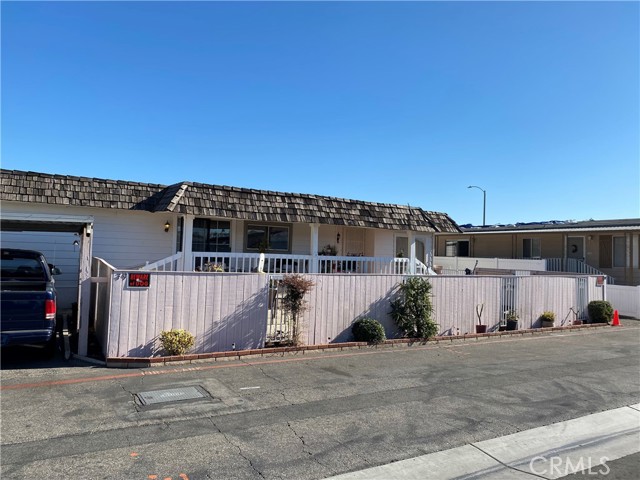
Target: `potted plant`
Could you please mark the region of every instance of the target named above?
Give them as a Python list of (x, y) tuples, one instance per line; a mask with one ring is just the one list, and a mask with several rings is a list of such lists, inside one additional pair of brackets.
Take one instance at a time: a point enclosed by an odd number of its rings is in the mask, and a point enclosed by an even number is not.
[(505, 317), (506, 321), (506, 330), (509, 331), (517, 330), (518, 328), (518, 321), (519, 317), (516, 311), (514, 310), (508, 310), (506, 313)]
[(319, 253), (319, 255), (330, 256), (336, 256), (337, 254), (337, 247), (332, 245), (327, 244), (329, 245), (324, 246), (322, 250)]
[(481, 333), (486, 333), (487, 327), (487, 325), (482, 323), (481, 317), (484, 309), (484, 304), (480, 304), (482, 305), (476, 305), (476, 314), (478, 318), (478, 323), (476, 326), (476, 333), (480, 334)]
[(541, 324), (542, 328), (549, 328), (554, 326), (555, 318), (555, 313), (551, 311), (546, 311), (540, 316)]

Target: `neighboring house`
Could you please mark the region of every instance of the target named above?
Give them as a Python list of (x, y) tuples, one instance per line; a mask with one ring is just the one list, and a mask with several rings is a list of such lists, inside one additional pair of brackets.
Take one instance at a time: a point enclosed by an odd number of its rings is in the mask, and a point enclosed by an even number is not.
[[(88, 241), (89, 255), (102, 258), (117, 268), (143, 268), (148, 263), (175, 256), (174, 269), (191, 271), (214, 259), (228, 271), (257, 271), (257, 259), (262, 251), (267, 257), (267, 271), (382, 273), (375, 268), (396, 257), (403, 257), (408, 272), (432, 265), (434, 237), (435, 232), (461, 233), (456, 223), (445, 214), (426, 211), (421, 208), (344, 199), (308, 194), (286, 193), (184, 182), (168, 186), (117, 180), (109, 180), (19, 171), (1, 170), (2, 230), (2, 246), (27, 246), (42, 251), (66, 273), (58, 283), (77, 287), (81, 241)], [(316, 262), (320, 251), (323, 259), (337, 259), (330, 264)], [(73, 292), (66, 297), (73, 299)]]
[(560, 259), (559, 264), (574, 260), (590, 266), (615, 279), (615, 284), (626, 285), (640, 285), (640, 218), (634, 219), (574, 221), (561, 221), (480, 227), (470, 226), (461, 226), (462, 234), (438, 233), (435, 248), (435, 256), (527, 259)]

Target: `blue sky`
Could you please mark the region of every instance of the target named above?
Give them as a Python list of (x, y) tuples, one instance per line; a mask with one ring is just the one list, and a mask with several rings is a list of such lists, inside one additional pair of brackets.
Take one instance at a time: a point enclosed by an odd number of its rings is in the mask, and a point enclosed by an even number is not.
[(640, 7), (638, 2), (349, 2), (2, 2), (2, 168), (170, 184), (184, 180), (292, 192), (312, 193), (390, 203), (407, 204), (449, 213), (459, 224), (482, 223), (482, 192), (466, 187), (475, 184), (487, 190), (487, 224), (544, 220), (640, 217)]

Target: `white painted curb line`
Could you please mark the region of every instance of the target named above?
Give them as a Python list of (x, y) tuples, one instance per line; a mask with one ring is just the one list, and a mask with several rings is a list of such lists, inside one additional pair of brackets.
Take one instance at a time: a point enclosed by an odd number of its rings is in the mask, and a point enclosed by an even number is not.
[(530, 479), (536, 477), (550, 479), (556, 479), (578, 471), (589, 469), (594, 473), (600, 469), (606, 471), (606, 462), (640, 452), (640, 404), (635, 404), (509, 435), (372, 468), (331, 477), (331, 480), (452, 479), (478, 479), (482, 478), (501, 479)]

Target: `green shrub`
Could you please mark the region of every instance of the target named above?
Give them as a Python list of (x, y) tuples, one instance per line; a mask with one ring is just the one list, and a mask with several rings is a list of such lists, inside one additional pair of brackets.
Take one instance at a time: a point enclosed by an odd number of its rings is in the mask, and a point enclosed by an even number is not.
[(163, 348), (167, 355), (183, 355), (194, 345), (195, 337), (188, 331), (181, 329), (174, 329), (167, 331), (162, 331), (160, 335), (160, 340), (162, 344)]
[(614, 311), (611, 305), (608, 301), (591, 301), (588, 305), (588, 315), (591, 323), (607, 323), (612, 320)]
[(411, 277), (399, 286), (400, 292), (399, 298), (391, 302), (391, 316), (401, 331), (406, 335), (410, 337), (423, 338), (429, 338), (436, 335), (438, 329), (436, 323), (432, 320), (433, 309), (431, 301), (431, 284), (425, 279), (418, 277)]
[(515, 310), (508, 310), (505, 315), (505, 320), (510, 321), (517, 321), (519, 318), (519, 316)]
[(377, 344), (383, 342), (386, 338), (384, 328), (380, 322), (371, 318), (360, 318), (352, 325), (352, 332), (356, 341)]
[(539, 317), (541, 321), (548, 322), (554, 322), (555, 320), (555, 313), (552, 311), (544, 311), (540, 317)]

